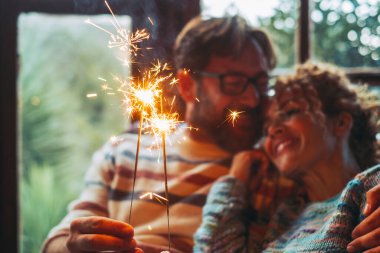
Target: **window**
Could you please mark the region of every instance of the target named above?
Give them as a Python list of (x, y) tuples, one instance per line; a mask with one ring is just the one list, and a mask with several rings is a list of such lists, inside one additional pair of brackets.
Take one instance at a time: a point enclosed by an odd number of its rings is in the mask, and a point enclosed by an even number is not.
[(380, 67), (380, 1), (374, 0), (355, 0), (351, 1), (345, 0), (315, 0), (313, 8), (311, 12), (311, 20), (314, 28), (313, 33), (312, 53), (314, 58), (336, 64), (343, 67)]
[(304, 61), (310, 58), (320, 61), (325, 61), (346, 68), (348, 74), (354, 81), (363, 81), (373, 85), (380, 85), (379, 79), (380, 73), (379, 69), (380, 65), (380, 2), (376, 0), (320, 0), (308, 1), (268, 0), (260, 3), (246, 0), (237, 1), (227, 0), (220, 1), (212, 0), (202, 0), (202, 15), (220, 16), (224, 14), (239, 14), (243, 16), (253, 24), (266, 29), (272, 38), (276, 48), (279, 61), (277, 72), (292, 67), (295, 63)]
[[(107, 48), (109, 35), (85, 22), (88, 18), (94, 23), (113, 32), (112, 15), (81, 16), (77, 15), (53, 15), (37, 13), (23, 13), (18, 18), (19, 85), (19, 113), (20, 131), (19, 135), (20, 145), (20, 190), (21, 252), (26, 253), (38, 252), (50, 229), (57, 224), (65, 214), (68, 202), (76, 198), (83, 186), (83, 175), (89, 165), (93, 152), (103, 144), (106, 139), (123, 131), (127, 120), (122, 113), (119, 96), (106, 94), (110, 90), (102, 90), (103, 81), (98, 79), (98, 77), (112, 81), (113, 75), (122, 75), (128, 77), (129, 67), (119, 62), (122, 56), (115, 53), (121, 52)], [(126, 16), (117, 16), (118, 22), (128, 30), (130, 19)]]
[(225, 14), (233, 15), (238, 14), (244, 17), (251, 25), (263, 28), (268, 32), (273, 41), (278, 59), (278, 69), (289, 68), (294, 65), (296, 61), (295, 48), (294, 46), (298, 15), (297, 11), (298, 5), (298, 1), (294, 0), (287, 1), (277, 0), (269, 0), (258, 3), (258, 2), (246, 0), (239, 1), (227, 0), (220, 1), (212, 0), (202, 0), (202, 16), (221, 16)]

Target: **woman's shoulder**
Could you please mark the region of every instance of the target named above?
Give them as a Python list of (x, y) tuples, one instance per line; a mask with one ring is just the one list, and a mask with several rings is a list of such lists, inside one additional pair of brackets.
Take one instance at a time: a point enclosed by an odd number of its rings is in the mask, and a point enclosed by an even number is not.
[(355, 179), (358, 180), (363, 181), (363, 183), (365, 183), (369, 181), (374, 181), (374, 183), (380, 183), (380, 164), (375, 165), (363, 171), (355, 176)]
[(380, 184), (380, 164), (369, 168), (356, 175), (353, 179), (349, 182), (348, 183), (343, 191), (341, 196), (350, 195), (357, 195), (363, 197), (367, 191), (371, 189), (375, 186), (379, 184)]

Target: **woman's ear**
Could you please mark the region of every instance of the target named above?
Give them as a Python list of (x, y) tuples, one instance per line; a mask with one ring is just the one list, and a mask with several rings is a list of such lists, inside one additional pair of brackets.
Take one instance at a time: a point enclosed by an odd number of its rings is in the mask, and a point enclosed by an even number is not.
[(343, 136), (350, 133), (352, 127), (353, 121), (352, 115), (347, 112), (343, 112), (339, 114), (335, 122), (335, 133), (339, 136)]
[(177, 87), (181, 96), (184, 100), (186, 102), (194, 102), (194, 101), (196, 97), (196, 84), (194, 80), (191, 77), (189, 72), (185, 70), (179, 70), (177, 73), (178, 83)]

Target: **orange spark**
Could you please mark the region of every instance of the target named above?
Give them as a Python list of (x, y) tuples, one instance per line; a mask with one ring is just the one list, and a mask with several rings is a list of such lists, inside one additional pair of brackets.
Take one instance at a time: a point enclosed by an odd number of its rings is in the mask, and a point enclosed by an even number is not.
[(167, 199), (155, 193), (151, 192), (148, 192), (144, 194), (139, 197), (141, 199), (145, 199), (147, 197), (152, 200), (154, 198), (162, 204), (165, 204), (161, 201), (167, 202)]
[(227, 117), (226, 121), (230, 121), (231, 122), (233, 127), (234, 127), (236, 122), (239, 117), (240, 114), (244, 112), (245, 111), (232, 111), (229, 109), (227, 109), (231, 112), (230, 113)]

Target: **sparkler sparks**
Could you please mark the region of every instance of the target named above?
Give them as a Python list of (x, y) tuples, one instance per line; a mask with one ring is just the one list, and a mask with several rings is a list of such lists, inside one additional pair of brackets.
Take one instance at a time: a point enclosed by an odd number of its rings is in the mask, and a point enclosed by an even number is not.
[(93, 26), (106, 33), (110, 36), (110, 40), (108, 42), (108, 48), (117, 48), (121, 51), (124, 51), (129, 53), (132, 55), (136, 56), (138, 51), (141, 49), (137, 44), (141, 42), (150, 38), (150, 34), (144, 29), (138, 30), (134, 33), (128, 31), (124, 28), (121, 25), (117, 20), (114, 14), (107, 1), (104, 1), (109, 10), (112, 15), (114, 21), (112, 23), (116, 31), (116, 33), (110, 31), (94, 23), (89, 19), (85, 20), (85, 22)]
[(231, 122), (233, 127), (234, 127), (237, 120), (240, 116), (240, 114), (244, 112), (245, 111), (233, 111), (229, 109), (228, 109), (230, 112), (231, 113), (227, 116), (226, 121), (227, 121)]
[(154, 24), (153, 20), (149, 17), (148, 18), (149, 21), (153, 26)]
[(121, 85), (118, 91), (122, 93), (124, 97), (123, 102), (126, 112), (130, 114), (134, 112), (138, 112), (149, 113), (146, 117), (158, 115), (159, 102), (162, 96), (162, 87), (167, 84), (169, 85), (173, 85), (177, 83), (177, 79), (174, 78), (172, 73), (168, 74), (163, 74), (164, 71), (169, 69), (166, 63), (162, 65), (162, 63), (158, 61), (155, 63), (153, 63), (151, 68), (143, 74), (143, 77), (139, 80), (122, 80), (117, 78)]
[(166, 205), (166, 202), (168, 202), (167, 198), (165, 198), (155, 193), (151, 192), (148, 192), (144, 194), (139, 197), (141, 199), (145, 199), (147, 197), (152, 200), (154, 198), (159, 202), (162, 204), (165, 204), (161, 201), (164, 201)]
[(95, 93), (89, 93), (85, 96), (88, 98), (92, 98), (97, 97), (97, 94)]
[[(180, 122), (178, 113), (171, 113), (171, 108), (173, 107), (175, 96), (171, 102), (169, 113), (165, 113), (163, 109), (163, 85), (175, 85), (178, 81), (173, 75), (173, 73), (165, 74), (170, 69), (167, 63), (162, 63), (157, 60), (147, 71), (143, 72), (141, 78), (131, 78), (125, 79), (114, 76), (114, 80), (120, 84), (119, 88), (115, 89), (111, 88), (104, 77), (98, 79), (104, 82), (101, 86), (102, 90), (111, 95), (115, 94), (115, 91), (122, 95), (122, 102), (125, 112), (131, 117), (136, 113), (140, 113), (140, 118), (133, 177), (130, 208), (129, 219), (129, 223), (131, 223), (133, 197), (136, 179), (142, 130), (147, 129), (149, 134), (162, 138), (161, 142), (165, 180), (165, 198), (153, 192), (149, 192), (141, 196), (140, 199), (148, 198), (155, 199), (161, 203), (166, 205), (168, 229), (168, 251), (164, 252), (170, 252), (170, 246), (169, 205), (167, 176), (166, 157), (166, 145), (165, 140), (177, 127)], [(108, 34), (110, 38), (108, 45), (109, 48), (116, 48), (130, 56), (136, 56), (141, 48), (137, 45), (150, 37), (149, 33), (144, 29), (132, 33), (123, 28), (116, 18), (107, 1), (104, 2), (112, 15), (113, 19), (112, 24), (116, 32), (112, 32), (94, 23), (88, 19), (85, 22), (95, 27)], [(122, 59), (123, 65), (128, 65), (126, 58)], [(151, 24), (154, 25), (152, 19), (148, 17)], [(117, 140), (112, 140), (112, 143), (117, 143)], [(133, 58), (129, 62), (134, 63)]]
[(166, 135), (170, 135), (176, 129), (178, 125), (181, 121), (178, 120), (179, 116), (178, 113), (173, 113), (171, 114), (158, 114), (148, 119), (150, 123), (148, 126), (150, 130), (150, 133), (154, 135), (155, 136), (160, 136), (164, 133)]

